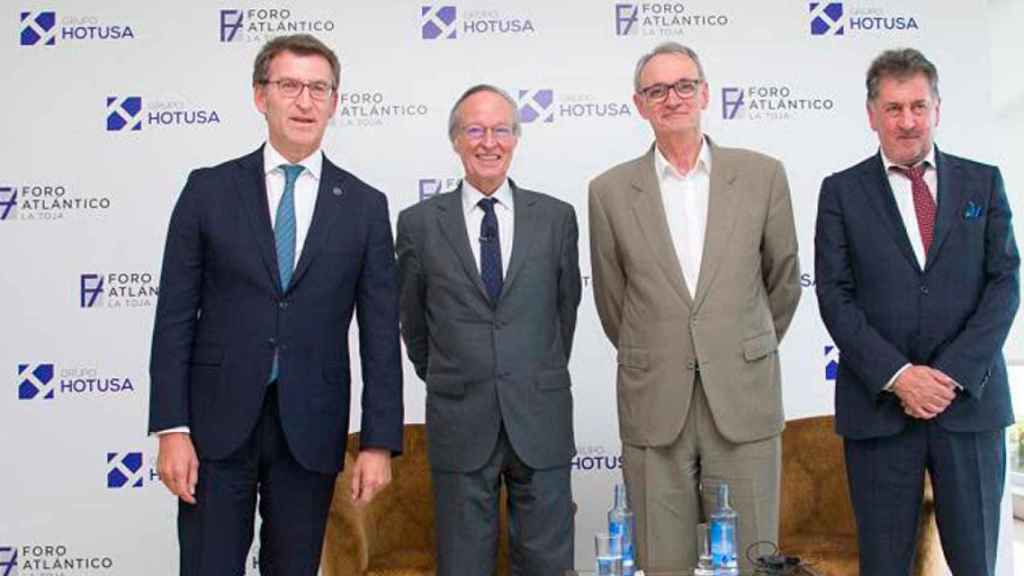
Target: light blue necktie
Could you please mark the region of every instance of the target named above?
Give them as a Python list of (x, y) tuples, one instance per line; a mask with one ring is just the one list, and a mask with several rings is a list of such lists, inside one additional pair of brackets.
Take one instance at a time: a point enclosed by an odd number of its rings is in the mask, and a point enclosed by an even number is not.
[[(294, 204), (294, 190), (297, 179), (304, 169), (302, 165), (290, 165), (284, 164), (279, 167), (284, 171), (285, 181), (284, 191), (276, 211), (275, 225), (274, 230), (278, 265), (282, 291), (286, 291), (289, 285), (294, 270), (296, 241), (296, 228)], [(277, 380), (279, 368), (278, 355), (276, 349), (274, 359), (268, 383)]]

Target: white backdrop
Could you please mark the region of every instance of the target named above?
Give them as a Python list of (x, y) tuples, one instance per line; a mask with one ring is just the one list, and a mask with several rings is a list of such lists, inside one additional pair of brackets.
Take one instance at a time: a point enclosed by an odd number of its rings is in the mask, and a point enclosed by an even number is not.
[[(243, 4), (182, 0), (174, 7), (134, 3), (21, 0), (1, 17), (6, 137), (0, 152), (0, 241), (7, 265), (0, 284), (0, 374), (8, 374), (0, 406), (4, 466), (0, 478), (0, 575), (177, 574), (175, 503), (155, 478), (155, 441), (146, 437), (149, 345), (163, 243), (169, 214), (189, 170), (248, 153), (265, 139), (264, 122), (251, 103), (252, 60), (264, 39), (282, 33), (310, 30), (336, 49), (342, 61), (341, 104), (323, 143), (327, 156), (388, 194), (393, 220), (400, 210), (457, 181), (462, 169), (445, 136), (448, 110), (455, 98), (472, 83), (493, 82), (518, 97), (527, 121), (511, 172), (519, 184), (565, 199), (577, 206), (585, 287), (572, 363), (579, 456), (574, 461), (578, 566), (588, 566), (592, 557), (591, 534), (601, 526), (619, 473), (613, 356), (591, 302), (585, 185), (598, 172), (647, 150), (653, 135), (631, 105), (633, 66), (639, 55), (665, 39), (689, 44), (701, 54), (712, 93), (704, 129), (722, 145), (755, 148), (783, 159), (792, 189), (804, 274), (804, 297), (781, 351), (788, 419), (833, 412), (829, 364), (837, 358), (818, 315), (813, 288), (813, 226), (820, 179), (873, 153), (878, 144), (865, 119), (863, 77), (870, 59), (886, 47), (913, 46), (925, 52), (939, 67), (943, 100), (938, 144), (948, 151), (994, 162), (987, 10), (984, 0), (956, 2), (844, 0), (839, 2), (707, 0), (679, 2), (476, 0), (251, 2)], [(407, 363), (405, 391), (407, 421), (422, 422), (425, 390)], [(1006, 547), (1001, 573), (1011, 573)]]

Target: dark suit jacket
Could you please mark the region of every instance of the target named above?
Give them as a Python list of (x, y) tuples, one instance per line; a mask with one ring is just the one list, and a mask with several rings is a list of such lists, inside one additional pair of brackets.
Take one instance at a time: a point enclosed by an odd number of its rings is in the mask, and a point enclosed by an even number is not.
[(324, 158), (320, 184), (310, 228), (288, 290), (281, 291), (261, 150), (238, 159), (192, 172), (172, 214), (164, 256), (151, 357), (150, 432), (187, 425), (200, 458), (220, 459), (235, 451), (250, 434), (259, 416), (276, 347), (280, 351), (278, 387), (281, 423), (293, 455), (305, 468), (331, 474), (342, 468), (348, 428), (350, 385), (348, 331), (354, 309), (358, 317), (363, 378), (361, 445), (401, 451), (403, 415), (396, 277), (390, 224), (385, 196)]
[(568, 465), (574, 452), (570, 377), (567, 369), (581, 293), (578, 263), (578, 232), (574, 209), (568, 204), (545, 195), (516, 187), (510, 180), (514, 198), (514, 242), (499, 302), (492, 305), (479, 275), (467, 234), (460, 189), (424, 201), (401, 212), (398, 222), (397, 245), (400, 272), (402, 331), (409, 357), (427, 387), (426, 417), (431, 465), (438, 470), (469, 472), (483, 466), (493, 450), (502, 421), (515, 452), (526, 465), (538, 469)]
[(841, 354), (835, 395), (837, 432), (849, 438), (860, 439), (900, 433), (908, 419), (896, 395), (881, 390), (895, 372), (906, 363), (929, 365), (943, 371), (965, 388), (936, 421), (950, 431), (979, 431), (1006, 426), (1013, 421), (1005, 363), (1001, 350), (1019, 303), (1018, 269), (1020, 261), (1012, 230), (1010, 211), (999, 169), (936, 151), (937, 209), (934, 237), (923, 271), (918, 265), (878, 154), (825, 179), (821, 187), (816, 232), (816, 286), (821, 315)]

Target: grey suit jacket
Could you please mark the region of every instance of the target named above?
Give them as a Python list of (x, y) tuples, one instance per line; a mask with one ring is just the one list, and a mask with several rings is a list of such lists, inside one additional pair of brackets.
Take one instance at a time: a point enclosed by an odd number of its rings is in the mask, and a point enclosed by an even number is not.
[(697, 369), (718, 430), (732, 442), (749, 442), (778, 434), (784, 426), (777, 347), (792, 318), (800, 296), (798, 250), (787, 179), (781, 162), (751, 151), (714, 146), (709, 140), (712, 168), (705, 243), (696, 294), (689, 294), (672, 241), (654, 167), (654, 148), (641, 157), (614, 167), (591, 181), (589, 193), (590, 232), (595, 302), (606, 334), (618, 352), (617, 388), (620, 434), (624, 443), (643, 446), (663, 446), (675, 441), (685, 424)]
[(517, 187), (509, 180), (514, 196), (514, 242), (500, 298), (492, 304), (481, 280), (468, 238), (461, 199), (461, 188), (424, 201), (401, 212), (397, 227), (397, 247), (400, 277), (402, 335), (411, 361), (427, 388), (426, 417), (430, 463), (437, 470), (468, 472), (482, 467), (492, 453), (502, 422), (516, 454), (528, 466), (538, 469), (568, 465), (574, 452), (570, 379), (567, 364), (573, 340), (581, 288), (578, 260), (578, 230), (574, 210), (569, 204), (545, 195)]

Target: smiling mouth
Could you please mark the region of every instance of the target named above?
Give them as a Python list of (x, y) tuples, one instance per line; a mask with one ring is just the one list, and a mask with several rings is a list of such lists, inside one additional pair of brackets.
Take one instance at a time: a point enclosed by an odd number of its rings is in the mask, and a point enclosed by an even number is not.
[(306, 126), (311, 126), (315, 124), (315, 119), (311, 118), (291, 117), (290, 120), (295, 123)]

